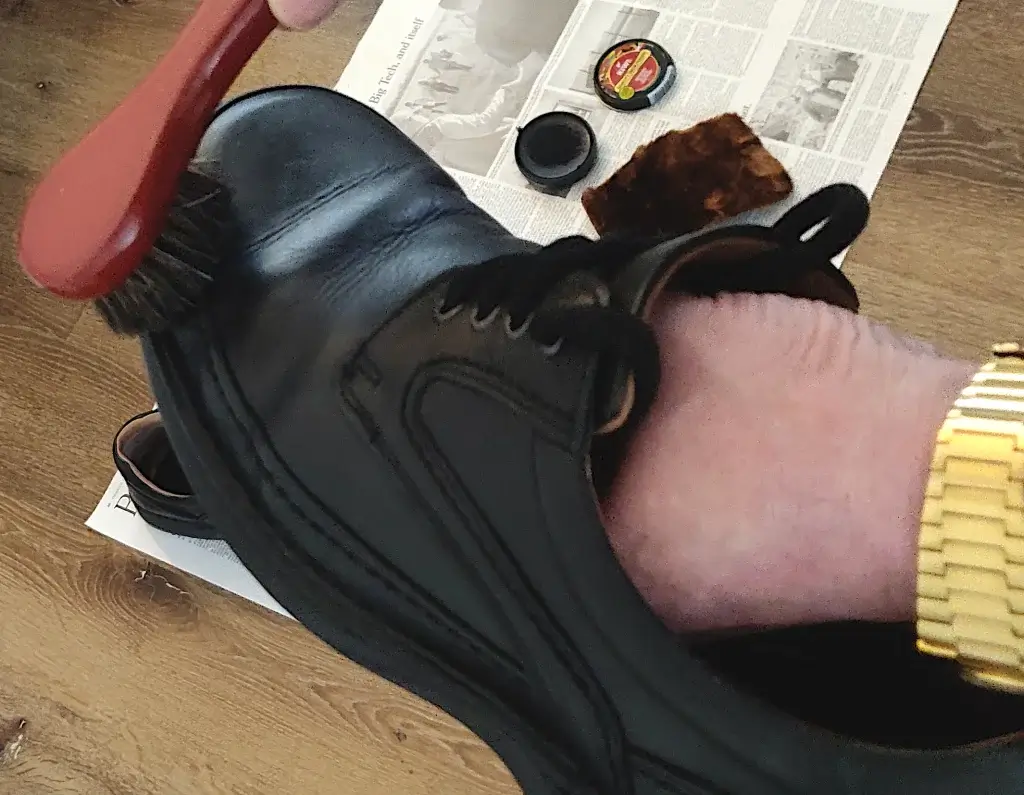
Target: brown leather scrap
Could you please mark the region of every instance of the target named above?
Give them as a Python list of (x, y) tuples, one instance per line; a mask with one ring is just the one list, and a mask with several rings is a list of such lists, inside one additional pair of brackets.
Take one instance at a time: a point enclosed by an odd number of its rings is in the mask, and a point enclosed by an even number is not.
[(686, 130), (669, 132), (638, 148), (630, 160), (601, 185), (586, 189), (582, 195), (582, 204), (598, 234), (623, 233), (645, 235), (678, 235), (696, 231), (714, 222), (778, 202), (791, 194), (794, 184), (781, 162), (766, 150), (758, 137), (738, 115), (729, 113), (702, 122)]

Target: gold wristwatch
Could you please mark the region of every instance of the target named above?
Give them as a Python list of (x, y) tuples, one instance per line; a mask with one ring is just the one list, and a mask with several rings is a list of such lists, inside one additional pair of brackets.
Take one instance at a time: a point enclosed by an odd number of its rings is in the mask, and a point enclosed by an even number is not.
[(993, 358), (979, 370), (951, 409), (938, 435), (923, 507), (919, 543), (917, 589), (917, 648), (925, 653), (959, 661), (965, 678), (974, 683), (1024, 695), (1024, 352), (1017, 343), (993, 347)]

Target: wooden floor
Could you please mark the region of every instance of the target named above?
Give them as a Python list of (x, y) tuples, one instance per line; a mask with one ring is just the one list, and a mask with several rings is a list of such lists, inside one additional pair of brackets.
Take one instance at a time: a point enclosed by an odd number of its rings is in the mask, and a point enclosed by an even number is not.
[[(0, 795), (276, 793), (515, 793), (515, 784), (493, 754), (457, 723), (334, 654), (295, 625), (179, 574), (160, 568), (88, 532), (82, 523), (111, 477), (110, 439), (121, 420), (151, 404), (136, 346), (109, 335), (94, 315), (29, 287), (17, 268), (10, 242), (26, 191), (51, 161), (107, 111), (137, 81), (187, 18), (194, 0), (0, 0), (0, 240), (0, 503)], [(978, 356), (990, 341), (1022, 332), (1024, 302), (1024, 5), (1017, 0), (963, 0), (903, 140), (875, 198), (873, 223), (845, 266), (864, 296), (867, 312), (967, 356)], [(373, 13), (374, 0), (350, 0), (346, 10), (316, 34), (278, 36), (261, 51), (237, 89), (277, 82), (333, 83)]]

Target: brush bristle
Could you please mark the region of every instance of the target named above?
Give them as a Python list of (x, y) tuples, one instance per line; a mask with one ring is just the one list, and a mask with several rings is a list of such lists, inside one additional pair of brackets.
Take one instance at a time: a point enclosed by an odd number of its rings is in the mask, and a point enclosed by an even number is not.
[(177, 195), (162, 232), (148, 256), (120, 288), (94, 302), (109, 327), (117, 333), (127, 335), (160, 332), (183, 321), (204, 305), (213, 282), (218, 264), (226, 254), (233, 228), (228, 194), (222, 183), (194, 168), (185, 172), (179, 183)]

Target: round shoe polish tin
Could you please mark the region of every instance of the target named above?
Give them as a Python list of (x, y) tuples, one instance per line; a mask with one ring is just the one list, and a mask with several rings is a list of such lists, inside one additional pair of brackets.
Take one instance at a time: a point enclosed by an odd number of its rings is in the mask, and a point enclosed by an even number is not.
[(676, 64), (666, 50), (656, 43), (646, 39), (638, 38), (622, 41), (612, 46), (602, 54), (594, 68), (593, 77), (594, 90), (598, 97), (610, 107), (623, 111), (635, 111), (650, 107), (663, 99), (676, 80)]
[(583, 179), (592, 170), (597, 154), (597, 143), (595, 134), (590, 124), (581, 116), (565, 111), (553, 111), (536, 116), (518, 131), (514, 149), (515, 161), (520, 171), (532, 185), (546, 192), (556, 192), (564, 190)]

